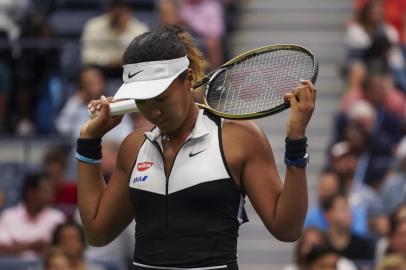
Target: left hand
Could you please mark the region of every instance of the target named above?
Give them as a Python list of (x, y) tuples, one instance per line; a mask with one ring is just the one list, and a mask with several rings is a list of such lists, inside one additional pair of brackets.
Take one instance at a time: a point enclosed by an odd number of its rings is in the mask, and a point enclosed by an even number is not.
[(313, 84), (310, 80), (301, 80), (301, 85), (294, 89), (291, 93), (287, 93), (284, 97), (284, 99), (290, 101), (291, 108), (288, 119), (287, 126), (287, 137), (290, 139), (299, 139), (304, 137), (305, 135), (306, 128), (310, 120), (315, 107), (316, 95), (316, 89)]

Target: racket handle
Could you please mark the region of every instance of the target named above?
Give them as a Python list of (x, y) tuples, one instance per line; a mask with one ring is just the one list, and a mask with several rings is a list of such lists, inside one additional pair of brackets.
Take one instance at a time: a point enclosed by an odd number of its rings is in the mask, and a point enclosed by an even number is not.
[(129, 99), (131, 100), (125, 100), (112, 103), (108, 104), (110, 105), (110, 116), (123, 115), (121, 114), (129, 113), (138, 112), (138, 107), (137, 109), (136, 103), (134, 99)]
[[(137, 108), (135, 100), (125, 100), (116, 102), (109, 104), (110, 110), (109, 116), (113, 116), (122, 115), (122, 114), (129, 113), (138, 112), (138, 108)], [(89, 113), (90, 118), (93, 118), (100, 113), (96, 111), (92, 112), (88, 111)]]

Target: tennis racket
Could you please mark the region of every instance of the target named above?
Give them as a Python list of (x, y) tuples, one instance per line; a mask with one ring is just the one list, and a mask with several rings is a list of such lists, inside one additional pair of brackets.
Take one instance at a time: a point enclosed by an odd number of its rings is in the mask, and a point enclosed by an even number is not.
[(290, 107), (290, 103), (284, 101), (284, 95), (290, 92), (296, 87), (300, 85), (300, 80), (310, 80), (315, 84), (318, 73), (318, 62), (312, 53), (304, 47), (296, 45), (273, 45), (255, 49), (244, 53), (232, 59), (224, 64), (218, 69), (207, 75), (194, 86), (196, 88), (206, 84), (206, 88), (203, 98), (203, 104), (197, 104), (201, 107), (221, 117), (231, 119), (253, 119), (268, 116), (282, 111)]
[[(312, 53), (304, 47), (296, 45), (270, 45), (245, 52), (230, 60), (214, 71), (207, 75), (193, 86), (195, 89), (205, 85), (205, 90), (202, 104), (198, 104), (199, 107), (207, 110), (221, 117), (231, 119), (250, 119), (259, 118), (278, 113), (290, 107), (289, 102), (285, 102), (284, 95), (290, 92), (296, 87), (300, 85), (300, 80), (310, 80), (315, 84), (318, 73), (318, 62)], [(125, 100), (110, 104), (111, 109), (109, 114), (114, 115), (137, 111), (135, 100)]]

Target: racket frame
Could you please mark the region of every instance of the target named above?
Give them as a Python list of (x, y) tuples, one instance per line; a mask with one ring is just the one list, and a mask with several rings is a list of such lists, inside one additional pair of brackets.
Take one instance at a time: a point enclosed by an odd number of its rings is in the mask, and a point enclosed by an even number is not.
[(318, 75), (318, 62), (313, 53), (307, 49), (302, 46), (294, 44), (278, 44), (274, 45), (271, 45), (258, 48), (245, 52), (233, 58), (225, 63), (217, 69), (212, 72), (208, 74), (200, 80), (194, 85), (194, 89), (198, 88), (207, 83), (206, 88), (204, 92), (203, 99), (203, 103), (196, 103), (199, 107), (207, 110), (214, 114), (227, 119), (256, 119), (264, 117), (278, 113), (287, 109), (291, 106), (289, 102), (285, 102), (281, 104), (270, 109), (253, 113), (241, 114), (231, 114), (220, 112), (210, 107), (208, 103), (206, 98), (210, 85), (211, 81), (215, 79), (217, 75), (229, 67), (243, 60), (268, 51), (285, 50), (299, 51), (307, 54), (312, 57), (313, 61), (314, 70), (310, 79), (314, 84)]

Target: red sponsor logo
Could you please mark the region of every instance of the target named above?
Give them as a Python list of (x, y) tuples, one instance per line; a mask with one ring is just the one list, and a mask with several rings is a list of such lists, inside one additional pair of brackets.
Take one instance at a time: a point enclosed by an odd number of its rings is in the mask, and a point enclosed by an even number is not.
[(153, 162), (141, 162), (143, 163), (138, 163), (137, 166), (137, 170), (140, 171), (144, 171), (150, 168), (151, 166), (152, 168)]

